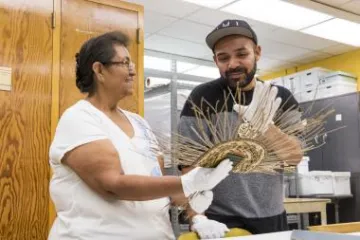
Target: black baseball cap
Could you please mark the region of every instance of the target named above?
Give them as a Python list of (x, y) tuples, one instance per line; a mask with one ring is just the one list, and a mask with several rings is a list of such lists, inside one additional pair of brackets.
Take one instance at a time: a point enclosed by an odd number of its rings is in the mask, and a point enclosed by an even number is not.
[(208, 34), (206, 38), (206, 42), (209, 48), (213, 50), (216, 43), (221, 39), (227, 36), (234, 35), (241, 35), (250, 38), (257, 46), (258, 42), (257, 37), (255, 33), (248, 23), (246, 21), (240, 20), (228, 19), (230, 20), (225, 20), (218, 25), (213, 31)]

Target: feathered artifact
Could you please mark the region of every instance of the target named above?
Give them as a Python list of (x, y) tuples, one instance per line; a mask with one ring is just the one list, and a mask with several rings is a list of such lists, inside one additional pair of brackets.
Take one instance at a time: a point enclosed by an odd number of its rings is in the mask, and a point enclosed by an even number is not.
[[(293, 171), (302, 155), (325, 144), (325, 142), (320, 143), (314, 139), (322, 136), (335, 130), (326, 131), (324, 126), (328, 117), (334, 113), (334, 109), (326, 107), (311, 116), (311, 110), (314, 103), (304, 111), (295, 106), (290, 107), (283, 111), (278, 110), (281, 104), (285, 104), (289, 99), (282, 102), (277, 96), (277, 87), (257, 81), (250, 106), (239, 105), (241, 98), (241, 91), (239, 87), (233, 96), (232, 91), (224, 95), (224, 106), (213, 106), (203, 98), (199, 105), (189, 100), (196, 119), (196, 124), (188, 127), (192, 130), (183, 135), (181, 131), (172, 134), (171, 139), (165, 133), (153, 131), (147, 128), (148, 135), (145, 140), (150, 141), (150, 152), (144, 154), (150, 154), (154, 157), (161, 155), (171, 155), (173, 165), (179, 165), (195, 167), (199, 166), (210, 168), (216, 167), (222, 160), (229, 159), (234, 162), (232, 172), (239, 173), (262, 173), (275, 174), (282, 170)], [(300, 141), (300, 146), (295, 151), (301, 154), (294, 155), (294, 146), (288, 143), (290, 139)], [(229, 111), (227, 102), (232, 100), (234, 102), (233, 109)], [(202, 193), (197, 192), (188, 197), (188, 201)], [(186, 209), (188, 202), (181, 204), (179, 209)], [(275, 136), (269, 137), (272, 133)]]
[[(283, 112), (277, 111), (282, 101), (277, 97), (277, 88), (265, 83), (257, 83), (254, 92), (252, 101), (248, 107), (244, 107), (238, 104), (234, 104), (234, 109), (237, 113), (237, 121), (230, 121), (235, 112), (226, 110), (228, 101), (240, 102), (241, 91), (239, 88), (234, 96), (230, 93), (224, 95), (225, 104), (219, 114), (212, 116), (208, 112), (215, 112), (219, 106), (212, 106), (203, 98), (200, 105), (190, 102), (197, 121), (196, 126), (191, 126), (192, 136), (196, 136), (196, 140), (180, 133), (173, 133), (172, 147), (167, 143), (171, 142), (160, 134), (156, 134), (160, 144), (160, 151), (172, 154), (174, 160), (174, 164), (188, 166), (215, 167), (223, 160), (228, 158), (234, 162), (233, 172), (242, 173), (260, 172), (265, 173), (276, 173), (279, 169), (292, 170), (291, 166), (296, 165), (298, 159), (291, 159), (293, 149), (287, 145), (288, 138), (297, 138), (301, 143), (301, 155), (324, 144), (313, 141), (316, 135), (322, 137), (326, 132), (324, 126), (327, 118), (334, 113), (333, 109), (325, 108), (312, 116), (307, 116), (309, 111), (301, 111), (294, 106)], [(266, 137), (268, 129), (275, 126), (287, 137)], [(157, 147), (153, 151), (159, 151)]]

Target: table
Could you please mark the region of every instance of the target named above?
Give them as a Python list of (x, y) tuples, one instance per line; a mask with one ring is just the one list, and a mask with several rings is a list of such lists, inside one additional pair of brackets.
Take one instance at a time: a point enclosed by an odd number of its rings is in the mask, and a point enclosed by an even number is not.
[(355, 232), (351, 233), (347, 233), (348, 235), (359, 236), (360, 236), (360, 232)]
[(285, 209), (288, 214), (295, 213), (303, 213), (320, 212), (321, 214), (321, 225), (326, 225), (327, 223), (326, 204), (331, 202), (331, 200), (330, 199), (308, 198), (285, 198), (284, 201), (284, 205)]
[(335, 223), (339, 223), (340, 222), (339, 217), (339, 204), (340, 200), (348, 198), (352, 198), (354, 196), (352, 195), (315, 195), (312, 197), (317, 198), (329, 198), (332, 202), (334, 204), (335, 210)]
[[(261, 234), (249, 236), (235, 237), (227, 238), (225, 239), (234, 240), (289, 240), (293, 239), (294, 236), (300, 237), (295, 239), (327, 239), (330, 235), (331, 239), (341, 240), (353, 240), (357, 239), (360, 234), (359, 232), (355, 233), (340, 234), (328, 233), (321, 233), (305, 231), (286, 231), (282, 232), (278, 232), (265, 234)], [(211, 239), (214, 240), (224, 240), (224, 238), (220, 239)]]

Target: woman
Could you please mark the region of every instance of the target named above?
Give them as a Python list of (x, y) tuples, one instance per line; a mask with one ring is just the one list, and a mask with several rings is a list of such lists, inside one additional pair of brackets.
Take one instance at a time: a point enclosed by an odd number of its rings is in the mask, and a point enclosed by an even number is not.
[(49, 236), (50, 240), (60, 240), (78, 239), (85, 240), (154, 239), (174, 239), (168, 213), (168, 197), (183, 196), (187, 197), (196, 192), (206, 190), (205, 195), (198, 195), (189, 202), (191, 206), (209, 205), (212, 199), (212, 194), (209, 201), (209, 191), (227, 176), (232, 167), (228, 159), (215, 169), (197, 168), (182, 176), (162, 176), (156, 157), (149, 153), (155, 142), (144, 119), (137, 115), (118, 108), (117, 103), (123, 98), (133, 93), (133, 81), (136, 74), (127, 48), (128, 38), (120, 32), (112, 32), (87, 40), (76, 57), (76, 84), (80, 91), (87, 94), (86, 98), (78, 102), (65, 111), (58, 124), (55, 136), (50, 148), (50, 162), (54, 172), (50, 185), (51, 197), (56, 207), (57, 215)]

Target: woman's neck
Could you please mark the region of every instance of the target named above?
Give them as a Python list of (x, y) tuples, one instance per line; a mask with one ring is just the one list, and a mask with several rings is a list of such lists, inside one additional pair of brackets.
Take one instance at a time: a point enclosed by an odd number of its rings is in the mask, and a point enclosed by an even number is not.
[(119, 100), (113, 100), (108, 97), (104, 95), (95, 93), (93, 95), (86, 97), (87, 102), (88, 101), (97, 108), (102, 111), (110, 114), (116, 112), (118, 107), (117, 105)]

